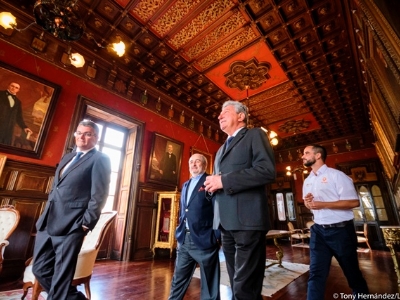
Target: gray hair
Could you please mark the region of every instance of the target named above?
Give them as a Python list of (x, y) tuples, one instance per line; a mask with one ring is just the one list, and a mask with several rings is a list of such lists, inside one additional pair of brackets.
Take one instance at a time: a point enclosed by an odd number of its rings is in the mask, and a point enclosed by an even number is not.
[(203, 155), (199, 153), (195, 153), (190, 157), (189, 161), (190, 163), (190, 158), (191, 160), (192, 156), (196, 154), (200, 156), (200, 159), (204, 166), (207, 167), (208, 162), (206, 157)]
[(243, 113), (245, 117), (243, 121), (247, 126), (248, 118), (248, 110), (247, 106), (242, 103), (238, 101), (230, 100), (227, 101), (223, 103), (222, 109), (226, 108), (228, 106), (233, 106), (237, 114), (242, 113)]
[(78, 125), (79, 126), (87, 126), (93, 128), (95, 132), (96, 136), (98, 136), (100, 130), (97, 124), (94, 122), (90, 120), (84, 119), (85, 120), (80, 121)]

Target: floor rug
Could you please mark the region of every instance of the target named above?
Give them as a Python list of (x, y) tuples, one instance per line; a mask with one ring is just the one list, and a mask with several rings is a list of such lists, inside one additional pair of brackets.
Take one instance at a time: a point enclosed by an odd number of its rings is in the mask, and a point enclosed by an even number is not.
[[(283, 261), (282, 263), (283, 267), (279, 267), (277, 261), (267, 259), (266, 264), (265, 275), (263, 284), (262, 295), (270, 297), (293, 281), (300, 276), (305, 273), (309, 271), (309, 266), (304, 264), (292, 263)], [(223, 285), (230, 286), (225, 262), (221, 262), (220, 266), (221, 270), (221, 279), (220, 284)], [(193, 277), (200, 278), (200, 271), (198, 267), (194, 273)]]
[[(20, 300), (23, 294), (23, 290), (21, 289), (19, 290), (4, 291), (0, 292), (0, 300)], [(31, 292), (31, 288), (28, 292), (27, 296), (23, 299), (30, 300), (31, 300), (32, 293)], [(41, 294), (39, 296), (39, 300), (44, 300), (47, 298)]]
[[(299, 243), (297, 244), (293, 244), (292, 247), (305, 248), (309, 248), (309, 245), (307, 244)], [(368, 248), (357, 248), (357, 252), (360, 253), (369, 253), (370, 251), (370, 249)]]

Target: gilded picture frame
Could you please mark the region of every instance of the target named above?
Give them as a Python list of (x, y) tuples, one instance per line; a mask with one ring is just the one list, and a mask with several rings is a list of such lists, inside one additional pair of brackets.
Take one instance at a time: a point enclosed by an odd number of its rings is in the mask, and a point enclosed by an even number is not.
[[(41, 158), (42, 152), (61, 87), (57, 85), (34, 75), (1, 62), (0, 63), (0, 151), (11, 154), (36, 158)], [(11, 89), (17, 93), (13, 96), (7, 92)]]
[(158, 133), (154, 133), (149, 160), (148, 171), (148, 182), (177, 187), (179, 183), (181, 168), (182, 153), (183, 147), (183, 143)]

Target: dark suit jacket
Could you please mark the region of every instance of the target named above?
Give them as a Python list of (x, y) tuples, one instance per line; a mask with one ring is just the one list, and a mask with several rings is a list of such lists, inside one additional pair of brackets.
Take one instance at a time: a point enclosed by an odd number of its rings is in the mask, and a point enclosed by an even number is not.
[[(242, 128), (231, 142), (228, 148), (223, 153), (224, 145), (217, 151), (214, 167), (214, 174), (220, 174), (222, 179), (223, 189), (214, 193), (219, 207), (220, 224), (227, 230), (269, 230), (269, 219), (266, 190), (266, 184), (273, 182), (276, 176), (274, 153), (265, 133), (259, 128), (250, 129)], [(218, 224), (214, 224), (214, 228), (218, 228)]]
[(14, 128), (16, 124), (22, 129), (28, 128), (24, 122), (22, 114), (22, 107), (21, 102), (15, 95), (14, 100), (15, 102), (13, 107), (10, 107), (8, 96), (8, 91), (0, 91), (0, 143), (2, 144), (11, 145)]
[(60, 172), (75, 154), (75, 152), (65, 155), (57, 167), (53, 184), (50, 194), (43, 213), (39, 218), (36, 225), (37, 229), (41, 231), (47, 226), (47, 231), (49, 235), (58, 236), (66, 235), (76, 230), (82, 230), (82, 224), (90, 229), (89, 230), (93, 229), (99, 218), (108, 196), (111, 169), (110, 160), (106, 155), (98, 151), (94, 148), (79, 159), (77, 163), (66, 169), (60, 177)]
[(163, 157), (160, 163), (160, 168), (163, 172), (162, 179), (173, 182), (176, 182), (177, 176), (177, 162), (176, 157), (172, 152), (170, 158), (168, 152), (166, 152)]
[[(204, 189), (204, 183), (205, 179), (208, 174), (204, 173), (198, 182), (193, 191), (192, 195), (187, 195), (190, 180), (183, 184), (181, 195), (180, 206), (179, 224), (176, 230), (176, 238), (180, 245), (184, 243), (186, 228), (184, 220), (186, 219), (188, 223), (191, 237), (197, 247), (202, 250), (208, 249), (217, 245), (218, 231), (213, 230), (213, 199), (209, 200), (205, 197), (206, 193)], [(187, 197), (190, 197), (188, 204), (187, 201)]]

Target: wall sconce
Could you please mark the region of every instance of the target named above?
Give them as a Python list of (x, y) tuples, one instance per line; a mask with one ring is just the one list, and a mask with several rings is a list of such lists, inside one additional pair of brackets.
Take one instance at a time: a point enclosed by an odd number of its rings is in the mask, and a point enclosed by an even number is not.
[(95, 64), (95, 60), (93, 60), (92, 64), (88, 65), (87, 67), (86, 74), (90, 79), (94, 79), (95, 78), (97, 73), (97, 69)]
[(0, 25), (6, 29), (16, 29), (17, 24), (16, 23), (16, 18), (9, 12), (1, 12), (0, 15)]
[(110, 48), (114, 51), (115, 51), (118, 56), (121, 57), (124, 55), (125, 51), (125, 44), (121, 41), (117, 42), (119, 43), (112, 43)]
[(69, 58), (71, 62), (71, 64), (77, 68), (83, 67), (85, 63), (84, 57), (81, 54), (77, 53), (72, 53)]
[(347, 139), (346, 140), (346, 145), (345, 146), (348, 151), (351, 151), (352, 147), (350, 143), (349, 143)]
[(338, 153), (338, 149), (339, 151), (338, 147), (338, 145), (337, 147), (333, 141), (333, 145), (332, 149), (334, 153)]
[(41, 36), (35, 36), (32, 40), (31, 45), (30, 45), (33, 50), (40, 52), (44, 52), (46, 45), (47, 47), (47, 43), (44, 39), (44, 32), (43, 32), (39, 35)]
[(272, 131), (270, 131), (263, 127), (260, 128), (267, 134), (267, 135), (271, 144), (271, 145), (275, 146), (278, 145), (279, 141), (278, 142), (278, 137), (277, 133), (271, 130)]
[(304, 165), (300, 165), (300, 166), (295, 167), (292, 171), (291, 166), (287, 166), (286, 169), (286, 175), (289, 176), (293, 175), (294, 180), (297, 180), (297, 176), (295, 172), (300, 172), (304, 174), (308, 174), (308, 170), (307, 169)]
[(62, 64), (63, 62), (64, 67), (69, 67), (67, 66), (72, 65), (76, 67), (77, 68), (82, 67), (85, 63), (84, 57), (81, 54), (77, 53), (71, 53), (71, 49), (70, 45), (67, 51), (68, 52), (63, 52), (61, 59)]

